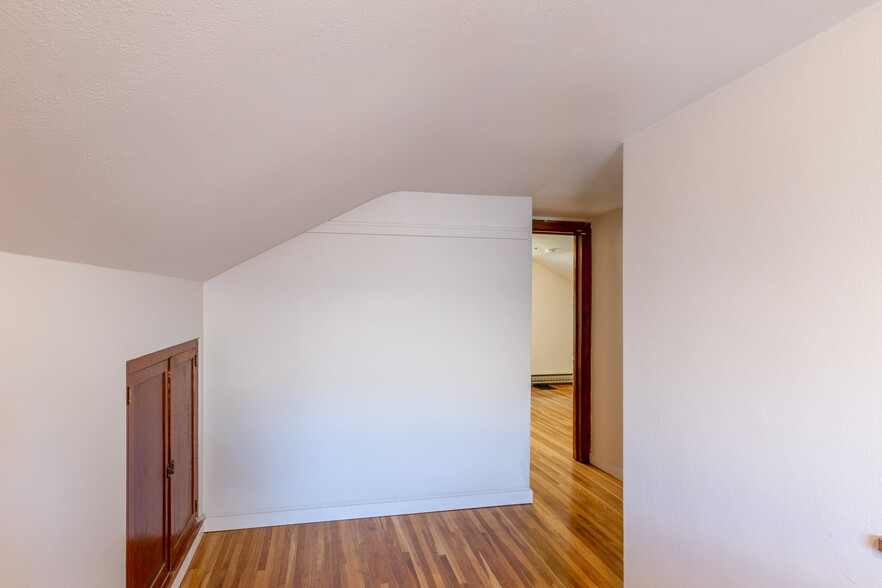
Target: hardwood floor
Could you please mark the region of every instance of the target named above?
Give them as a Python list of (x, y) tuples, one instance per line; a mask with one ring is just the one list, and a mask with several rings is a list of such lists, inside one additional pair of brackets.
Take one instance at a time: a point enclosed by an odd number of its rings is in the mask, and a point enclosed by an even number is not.
[(181, 587), (267, 587), (286, 586), (327, 587), (576, 586), (622, 586), (622, 483), (592, 467), (572, 461), (572, 387), (558, 384), (549, 390), (532, 389), (531, 487), (534, 491), (534, 504), (250, 529), (205, 534)]

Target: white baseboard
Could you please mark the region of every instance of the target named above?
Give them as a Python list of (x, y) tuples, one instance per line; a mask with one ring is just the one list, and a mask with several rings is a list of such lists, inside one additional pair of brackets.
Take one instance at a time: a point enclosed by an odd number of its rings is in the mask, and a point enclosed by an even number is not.
[(590, 464), (611, 475), (622, 482), (623, 478), (623, 471), (622, 467), (616, 466), (612, 462), (596, 456), (593, 454), (589, 454), (589, 460)]
[(272, 526), (387, 516), (521, 504), (528, 504), (533, 502), (533, 491), (528, 489), (519, 491), (473, 494), (389, 502), (335, 506), (220, 516), (207, 516), (203, 526), (204, 532), (209, 532)]
[(180, 566), (174, 580), (169, 588), (179, 588), (187, 572), (205, 531), (205, 525), (203, 524), (200, 528), (189, 549), (186, 556)]

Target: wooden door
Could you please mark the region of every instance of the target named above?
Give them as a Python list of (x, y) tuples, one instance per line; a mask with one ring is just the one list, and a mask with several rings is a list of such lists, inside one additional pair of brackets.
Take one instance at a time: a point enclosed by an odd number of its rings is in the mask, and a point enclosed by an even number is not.
[(160, 588), (171, 582), (197, 531), (196, 477), (197, 467), (197, 374), (198, 342), (194, 340), (127, 362), (127, 549), (126, 554), (127, 588)]
[(127, 375), (128, 404), (127, 409), (127, 540), (126, 551), (128, 588), (150, 588), (162, 585), (168, 573), (168, 561), (166, 495), (166, 472), (167, 430), (166, 426), (167, 396), (167, 362), (160, 362)]
[(171, 567), (175, 569), (183, 556), (189, 534), (196, 522), (196, 486), (195, 482), (196, 434), (196, 348), (170, 357), (171, 384), (169, 430), (170, 463), (172, 467), (172, 474), (169, 479), (170, 489), (170, 541)]

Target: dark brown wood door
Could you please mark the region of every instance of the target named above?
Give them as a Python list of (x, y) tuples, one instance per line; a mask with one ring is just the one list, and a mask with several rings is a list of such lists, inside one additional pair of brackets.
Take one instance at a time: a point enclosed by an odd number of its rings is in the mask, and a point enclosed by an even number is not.
[(195, 409), (196, 401), (196, 368), (195, 364), (196, 348), (174, 356), (170, 359), (171, 375), (170, 422), (170, 462), (173, 466), (173, 473), (170, 477), (170, 520), (171, 568), (176, 567), (184, 553), (187, 538), (196, 521), (195, 469), (196, 429)]
[(131, 402), (127, 407), (127, 588), (149, 588), (162, 585), (168, 573), (168, 562), (166, 522), (166, 430), (167, 361), (149, 366), (127, 376), (127, 393)]
[(198, 340), (193, 340), (127, 362), (127, 550), (126, 554), (127, 588), (160, 588), (171, 582), (198, 530), (196, 501), (197, 443), (197, 380)]

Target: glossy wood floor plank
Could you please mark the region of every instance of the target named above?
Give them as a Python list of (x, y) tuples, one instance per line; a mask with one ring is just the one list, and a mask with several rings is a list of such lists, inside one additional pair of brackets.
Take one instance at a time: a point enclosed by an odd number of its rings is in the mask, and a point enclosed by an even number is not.
[(532, 389), (531, 480), (535, 504), (250, 529), (205, 534), (181, 585), (186, 588), (290, 587), (425, 587), (444, 588), (454, 586), (609, 587), (622, 586), (622, 483), (594, 468), (572, 461), (572, 386), (556, 385), (549, 390)]

